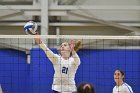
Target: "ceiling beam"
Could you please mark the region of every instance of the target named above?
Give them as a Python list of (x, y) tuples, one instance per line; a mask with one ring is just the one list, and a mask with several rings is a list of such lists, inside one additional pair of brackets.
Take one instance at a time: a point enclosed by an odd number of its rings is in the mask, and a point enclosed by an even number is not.
[(6, 14), (1, 16), (0, 15), (0, 19), (9, 18), (9, 17), (13, 17), (17, 15), (22, 15), (24, 13), (20, 11), (14, 11), (16, 12)]
[[(138, 10), (139, 11), (140, 10), (140, 6), (128, 5), (122, 5), (124, 6), (120, 5), (114, 6), (115, 5), (110, 6), (112, 5), (107, 6), (109, 5), (93, 5), (95, 6), (91, 5), (52, 5), (48, 7), (50, 11), (51, 10), (80, 10), (78, 9), (87, 10), (122, 10), (120, 11), (125, 10), (132, 10), (130, 11), (134, 10)], [(41, 7), (38, 3), (37, 5), (0, 5), (0, 10), (8, 10), (12, 9), (23, 10), (41, 10)]]
[[(87, 23), (77, 22), (55, 22), (51, 23), (50, 21), (49, 26), (107, 26), (107, 25), (96, 23), (91, 23), (85, 22)], [(128, 26), (135, 26), (140, 27), (140, 23), (119, 23), (119, 22), (117, 23), (123, 25)], [(114, 22), (116, 23), (118, 22)]]
[(134, 31), (139, 32), (140, 32), (140, 29), (133, 27), (123, 25), (113, 22), (101, 19), (98, 18), (91, 15), (87, 15), (82, 13), (78, 13), (71, 11), (67, 12), (72, 15), (84, 18), (91, 21), (91, 19), (94, 23), (95, 22), (105, 25), (114, 27), (127, 30), (130, 31), (136, 32)]
[(49, 6), (49, 9), (52, 10), (80, 10), (78, 9), (87, 10), (140, 10), (140, 6), (123, 5), (124, 6), (121, 5), (115, 5), (117, 6), (113, 5), (112, 6), (110, 5), (58, 5), (60, 6), (56, 5), (56, 7), (54, 4), (53, 6)]
[[(97, 23), (91, 23), (85, 22), (87, 23), (83, 22), (85, 23), (81, 22), (49, 22), (49, 26), (63, 26), (61, 27), (66, 26), (108, 26), (106, 25), (105, 25)], [(0, 26), (24, 26), (25, 24), (25, 22), (14, 22), (6, 21), (8, 22), (3, 21), (1, 23), (0, 21)], [(123, 22), (125, 23), (121, 22), (120, 23), (118, 22), (116, 23), (127, 26), (131, 26), (140, 27), (140, 22), (132, 23), (127, 23)], [(40, 25), (40, 22), (37, 22), (38, 25)]]
[(78, 0), (60, 0), (62, 1), (59, 0), (59, 4), (64, 5), (71, 5), (75, 4)]
[(34, 3), (31, 1), (0, 1), (0, 4), (3, 5), (30, 5)]
[(13, 9), (18, 10), (41, 10), (40, 6), (38, 5), (0, 5), (0, 10), (15, 10)]
[[(48, 15), (51, 16), (67, 16), (67, 11), (61, 10), (57, 11), (48, 11)], [(41, 15), (41, 11), (24, 11), (24, 14), (27, 15), (36, 16), (40, 16)]]

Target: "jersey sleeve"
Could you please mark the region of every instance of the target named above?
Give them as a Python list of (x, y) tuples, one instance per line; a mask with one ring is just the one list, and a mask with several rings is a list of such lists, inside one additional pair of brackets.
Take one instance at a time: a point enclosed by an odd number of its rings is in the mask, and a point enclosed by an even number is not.
[(115, 86), (112, 91), (112, 93), (116, 93), (114, 92), (115, 90)]
[(58, 62), (59, 55), (58, 55), (54, 53), (43, 43), (38, 45), (40, 46), (40, 49), (41, 47), (51, 62), (54, 63)]
[(129, 86), (128, 85), (127, 92), (128, 93), (134, 93), (131, 87)]

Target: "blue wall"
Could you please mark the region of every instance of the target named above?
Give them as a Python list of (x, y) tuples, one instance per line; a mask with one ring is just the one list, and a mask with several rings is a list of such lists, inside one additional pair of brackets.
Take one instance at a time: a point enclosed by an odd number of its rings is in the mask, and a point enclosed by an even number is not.
[(23, 52), (18, 51), (14, 50), (6, 49), (2, 49), (4, 50), (0, 50), (0, 82), (4, 93), (29, 93), (27, 92), (29, 87), (28, 87), (29, 65), (27, 65), (26, 58), (26, 54)]
[(76, 79), (77, 83), (84, 81), (92, 82), (95, 86), (96, 90), (96, 93), (104, 93), (104, 92), (108, 93), (112, 93), (112, 89), (115, 84), (114, 83), (113, 77), (115, 69), (120, 68), (124, 70), (125, 72), (125, 80), (128, 84), (132, 86), (133, 90), (135, 93), (139, 93), (140, 91), (138, 87), (139, 86), (140, 86), (140, 50), (81, 50), (83, 51), (79, 51), (79, 53), (78, 53), (81, 59), (82, 63), (80, 67), (79, 68)]
[[(104, 92), (108, 93), (112, 93), (112, 88), (113, 88), (115, 84), (113, 78), (114, 70), (118, 68), (122, 68), (125, 72), (126, 82), (130, 85), (131, 85), (135, 93), (139, 93), (140, 92), (139, 88), (140, 84), (140, 50), (80, 50), (78, 53), (81, 59), (81, 65), (80, 65), (76, 75), (76, 84), (78, 85), (82, 82), (92, 82), (94, 85), (96, 89), (96, 93), (104, 93)], [(53, 80), (53, 76), (54, 72), (52, 64), (46, 57), (45, 53), (40, 49), (32, 49), (31, 52), (31, 64), (29, 65), (27, 64), (26, 59), (26, 54), (23, 52), (18, 51), (14, 50), (2, 49), (4, 50), (0, 50), (0, 82), (4, 91), (4, 93), (51, 93), (51, 85)], [(51, 49), (55, 52), (57, 52), (56, 49)]]

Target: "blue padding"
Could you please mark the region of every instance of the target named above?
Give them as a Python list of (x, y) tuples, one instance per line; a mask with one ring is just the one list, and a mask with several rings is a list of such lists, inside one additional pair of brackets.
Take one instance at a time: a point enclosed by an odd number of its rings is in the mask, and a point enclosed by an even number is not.
[[(52, 64), (46, 56), (46, 55), (42, 49), (32, 49), (31, 52), (31, 63), (30, 67), (31, 65), (30, 80), (30, 86), (32, 87), (30, 93), (51, 93), (51, 87), (53, 80), (54, 71), (53, 66)], [(50, 49), (55, 53), (57, 53), (57, 50), (55, 49)]]
[(6, 49), (2, 49), (4, 50), (0, 50), (0, 82), (4, 93), (27, 93), (29, 89), (27, 88), (29, 87), (28, 83), (29, 81), (28, 82), (29, 75), (28, 70), (29, 72), (29, 66), (27, 65), (26, 58), (26, 54), (23, 52), (18, 51), (14, 50)]
[[(124, 70), (125, 72), (126, 78), (126, 82), (131, 85), (134, 91), (134, 92), (138, 93), (139, 92), (139, 88), (135, 86), (139, 86), (140, 78), (140, 51), (138, 50), (81, 50), (78, 52), (78, 56), (79, 54), (81, 60), (81, 64), (76, 74), (76, 78), (75, 78), (77, 87), (81, 82), (89, 82), (93, 83), (96, 89), (96, 93), (104, 93), (104, 92), (108, 93), (112, 93), (112, 90), (115, 84), (113, 78), (114, 73), (115, 69), (120, 68)], [(51, 87), (51, 85), (53, 81), (53, 76), (54, 72), (52, 63), (47, 59), (45, 53), (40, 49), (34, 49), (32, 50), (31, 51), (32, 55), (32, 59), (31, 70), (32, 75), (30, 74), (32, 76), (33, 80), (31, 80), (32, 91), (33, 90), (34, 90), (33, 93), (39, 93), (39, 91), (41, 91), (40, 93), (46, 93), (44, 92), (50, 93), (52, 92)], [(57, 51), (56, 49), (52, 49), (52, 51)], [(134, 77), (136, 76), (137, 78)]]
[[(96, 93), (104, 93), (104, 92), (108, 93), (112, 93), (112, 88), (113, 88), (115, 84), (113, 78), (113, 76), (115, 69), (120, 68), (124, 70), (125, 72), (126, 81), (133, 89), (134, 93), (139, 93), (140, 79), (140, 50), (81, 50), (78, 52), (78, 56), (79, 54), (81, 60), (81, 64), (78, 69), (75, 80), (76, 80), (77, 87), (80, 83), (85, 82), (89, 82), (93, 83), (96, 89)], [(51, 86), (53, 81), (53, 77), (54, 71), (52, 63), (49, 61), (42, 49), (35, 48), (30, 51), (31, 53), (31, 64), (29, 65), (27, 64), (26, 60), (26, 54), (23, 52), (7, 49), (0, 50), (0, 82), (3, 89), (4, 93), (52, 93)], [(57, 53), (57, 49), (50, 49), (54, 52)]]

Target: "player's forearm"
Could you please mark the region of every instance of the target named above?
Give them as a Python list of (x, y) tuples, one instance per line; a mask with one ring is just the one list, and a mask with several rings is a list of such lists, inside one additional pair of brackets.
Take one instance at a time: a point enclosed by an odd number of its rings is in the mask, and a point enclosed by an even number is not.
[(44, 50), (48, 57), (49, 56), (50, 56), (54, 54), (44, 43), (39, 44), (39, 46)]
[(53, 62), (56, 62), (57, 61), (57, 57), (55, 57), (53, 52), (44, 44), (43, 43), (38, 45), (42, 48), (49, 59), (50, 60)]
[(34, 37), (36, 43), (38, 44), (40, 48), (41, 48), (45, 51), (49, 51), (49, 48), (44, 44), (39, 35), (35, 35), (35, 39)]
[(72, 51), (72, 55), (74, 59), (76, 65), (79, 65), (80, 63), (80, 59), (77, 53), (75, 52), (77, 51)]
[(42, 44), (43, 43), (39, 35), (35, 35), (35, 39), (34, 37), (36, 43), (38, 44)]
[(43, 49), (48, 58), (53, 62), (56, 62), (58, 60), (56, 59), (58, 58), (54, 57), (54, 53), (43, 43), (39, 35), (35, 35), (35, 41), (39, 46), (39, 47)]

